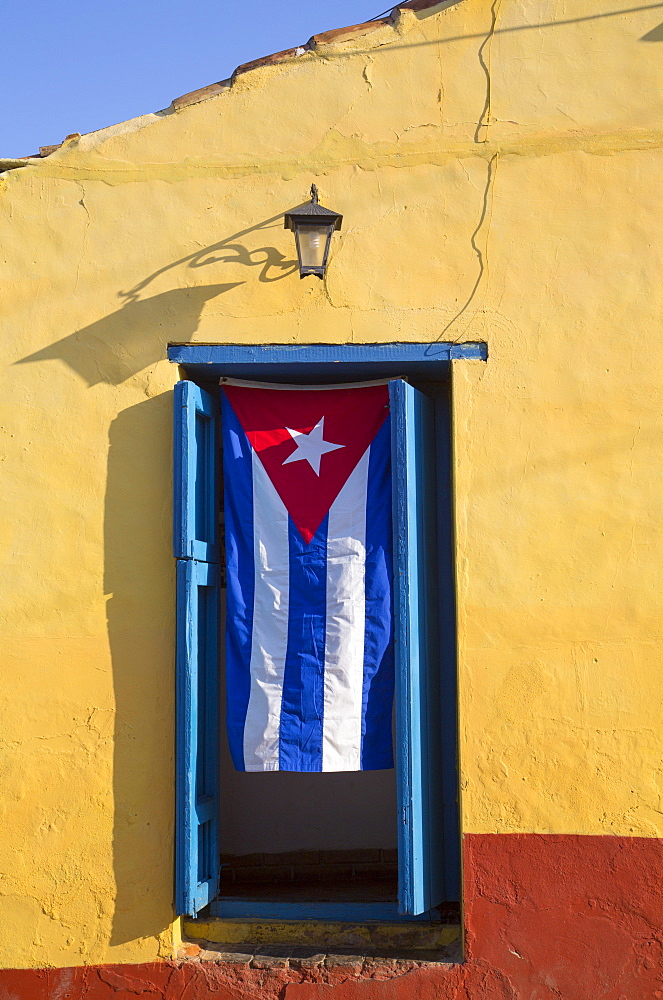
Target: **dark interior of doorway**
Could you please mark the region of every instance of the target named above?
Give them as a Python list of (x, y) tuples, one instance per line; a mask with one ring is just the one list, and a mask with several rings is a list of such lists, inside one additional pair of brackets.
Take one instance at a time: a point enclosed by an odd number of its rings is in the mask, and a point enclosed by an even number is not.
[(272, 900), (281, 903), (334, 902), (397, 902), (397, 867), (396, 787), (394, 770), (306, 774), (282, 772), (241, 773), (234, 770), (225, 739), (222, 739), (221, 768), (221, 898)]

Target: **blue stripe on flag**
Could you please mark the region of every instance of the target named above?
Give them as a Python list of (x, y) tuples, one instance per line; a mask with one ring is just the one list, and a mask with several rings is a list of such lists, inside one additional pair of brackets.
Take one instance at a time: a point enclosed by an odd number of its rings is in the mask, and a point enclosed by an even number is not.
[(392, 544), (390, 418), (387, 419), (370, 446), (367, 497), (366, 539), (366, 615), (364, 657), (364, 675), (362, 717), (362, 747), (361, 770), (393, 768), (392, 717), (394, 686), (394, 661), (392, 635)]
[(281, 770), (308, 772), (322, 770), (322, 746), (324, 703), (324, 659), (325, 649), (327, 558), (327, 516), (308, 546), (293, 523), (289, 518), (290, 580), (289, 625), (281, 713), (279, 766)]
[(232, 629), (226, 629), (226, 657), (227, 725), (229, 745), (234, 766), (239, 771), (245, 770), (243, 745), (244, 727), (251, 686), (250, 668), (252, 639), (254, 599), (253, 505), (252, 450), (247, 438), (229, 402), (222, 392), (223, 455), (225, 490), (225, 533), (227, 580), (226, 612), (228, 621), (233, 623)]

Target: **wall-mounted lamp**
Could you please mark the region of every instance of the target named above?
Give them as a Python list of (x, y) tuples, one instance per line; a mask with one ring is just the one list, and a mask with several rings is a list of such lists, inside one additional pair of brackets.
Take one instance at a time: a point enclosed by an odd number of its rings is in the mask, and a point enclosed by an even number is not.
[(311, 188), (311, 201), (291, 212), (285, 213), (284, 226), (295, 233), (300, 273), (300, 278), (313, 273), (322, 279), (325, 274), (333, 231), (340, 230), (343, 216), (319, 205), (317, 188), (314, 183)]

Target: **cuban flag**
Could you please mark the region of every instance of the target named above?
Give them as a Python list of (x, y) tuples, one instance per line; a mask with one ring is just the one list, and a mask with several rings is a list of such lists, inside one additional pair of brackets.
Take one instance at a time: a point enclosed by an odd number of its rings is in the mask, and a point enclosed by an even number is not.
[(394, 679), (392, 624), (392, 533), (389, 406), (387, 383), (337, 387), (258, 386), (224, 379), (222, 397), (227, 585), (226, 652), (227, 727), (232, 760), (239, 771), (355, 771), (393, 767), (392, 714)]

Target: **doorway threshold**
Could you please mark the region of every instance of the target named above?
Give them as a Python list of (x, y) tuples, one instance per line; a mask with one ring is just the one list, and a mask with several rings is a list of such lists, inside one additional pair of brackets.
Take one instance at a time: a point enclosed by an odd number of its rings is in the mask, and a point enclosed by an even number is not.
[(209, 960), (252, 963), (248, 956), (272, 959), (274, 964), (309, 960), (315, 963), (343, 964), (343, 956), (349, 962), (363, 960), (394, 960), (414, 962), (455, 962), (461, 960), (461, 930), (459, 922), (445, 923), (429, 914), (414, 918), (397, 917), (393, 921), (381, 919), (329, 919), (300, 917), (296, 919), (261, 918), (254, 912), (250, 917), (207, 917), (183, 920), (183, 932), (189, 946), (198, 947)]

